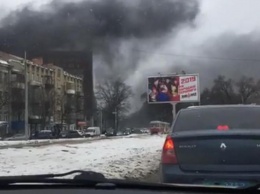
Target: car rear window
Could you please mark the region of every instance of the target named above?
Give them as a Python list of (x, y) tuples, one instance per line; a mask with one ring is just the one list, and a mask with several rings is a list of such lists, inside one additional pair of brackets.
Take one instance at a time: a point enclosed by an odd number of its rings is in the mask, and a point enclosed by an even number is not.
[(217, 108), (203, 108), (199, 109), (199, 108), (181, 111), (174, 125), (173, 132), (182, 131), (203, 130), (209, 130), (213, 129), (215, 130), (219, 128), (224, 127), (230, 129), (260, 129), (260, 108), (254, 107), (221, 107)]

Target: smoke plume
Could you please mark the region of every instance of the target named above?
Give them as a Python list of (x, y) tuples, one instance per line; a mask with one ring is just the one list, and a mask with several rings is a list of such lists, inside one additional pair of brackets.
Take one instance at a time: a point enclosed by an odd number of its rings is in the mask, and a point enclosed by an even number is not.
[(194, 0), (136, 0), (132, 1), (116, 0), (89, 0), (78, 2), (68, 2), (52, 1), (49, 5), (38, 11), (28, 7), (13, 12), (1, 21), (0, 36), (0, 49), (9, 52), (17, 52), (25, 50), (36, 53), (55, 48), (87, 49), (91, 48), (95, 49), (96, 47), (103, 48), (111, 47), (111, 45), (104, 46), (103, 43), (111, 43), (111, 40), (133, 38), (144, 39), (162, 36), (170, 32), (174, 28), (182, 24), (191, 22), (196, 16), (198, 12), (198, 3)]
[[(29, 6), (22, 8), (11, 13), (0, 22), (0, 50), (22, 56), (24, 50), (26, 50), (29, 56), (39, 56), (46, 51), (57, 49), (76, 50), (87, 51), (92, 50), (94, 54), (94, 58), (93, 62), (94, 66), (95, 78), (98, 81), (120, 77), (125, 80), (132, 76), (139, 67), (140, 61), (149, 56), (144, 56), (135, 50), (140, 47), (149, 51), (151, 55), (157, 49), (167, 41), (167, 35), (173, 36), (182, 26), (191, 25), (199, 12), (199, 6), (197, 0), (133, 0), (129, 1), (121, 0), (84, 0), (75, 2), (71, 1), (63, 2), (54, 0), (40, 9), (34, 9)], [(132, 87), (135, 84), (131, 83)], [(140, 84), (145, 86), (145, 83)]]

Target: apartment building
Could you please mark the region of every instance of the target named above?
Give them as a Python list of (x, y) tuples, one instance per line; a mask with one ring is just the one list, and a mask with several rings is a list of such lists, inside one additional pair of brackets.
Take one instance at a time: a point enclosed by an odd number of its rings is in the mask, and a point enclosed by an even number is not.
[(79, 76), (83, 78), (84, 105), (84, 111), (86, 116), (86, 120), (91, 123), (93, 122), (93, 118), (96, 107), (95, 106), (94, 94), (93, 83), (93, 59), (92, 50), (85, 50), (63, 49), (55, 49), (50, 51), (40, 54), (38, 60), (41, 61), (46, 64), (47, 63), (51, 63), (62, 68), (67, 72), (71, 74)]
[[(77, 127), (77, 122), (84, 121), (84, 116), (82, 100), (83, 96), (82, 85), (82, 78), (69, 74), (61, 68), (51, 64), (44, 64), (36, 59), (31, 61), (27, 60), (26, 63), (27, 67), (28, 89), (28, 93), (29, 125), (32, 130), (37, 130), (42, 129), (47, 126), (51, 126), (55, 123), (64, 123), (68, 124), (69, 128), (74, 129)], [(0, 121), (8, 121), (11, 125), (10, 131), (17, 132), (24, 130), (25, 94), (25, 68), (23, 64), (24, 59), (6, 53), (0, 52)], [(7, 95), (8, 100), (4, 101)]]
[(54, 115), (55, 121), (60, 123), (66, 122), (64, 123), (68, 124), (70, 129), (74, 129), (77, 128), (78, 123), (83, 121), (85, 120), (84, 113), (84, 104), (83, 85), (82, 81), (83, 82), (82, 78), (71, 74), (65, 71), (60, 67), (56, 66), (52, 64), (47, 64), (48, 67), (53, 69), (54, 71), (55, 91), (56, 100), (55, 105), (55, 110), (56, 110)]

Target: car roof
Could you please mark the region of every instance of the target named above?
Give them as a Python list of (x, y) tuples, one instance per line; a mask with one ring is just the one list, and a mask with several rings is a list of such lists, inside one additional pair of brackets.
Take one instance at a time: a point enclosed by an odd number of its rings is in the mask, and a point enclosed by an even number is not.
[(234, 104), (232, 105), (208, 105), (192, 106), (185, 108), (187, 109), (183, 109), (180, 111), (185, 111), (197, 109), (206, 109), (221, 108), (250, 108), (248, 107), (253, 108), (260, 108), (260, 105), (250, 104)]

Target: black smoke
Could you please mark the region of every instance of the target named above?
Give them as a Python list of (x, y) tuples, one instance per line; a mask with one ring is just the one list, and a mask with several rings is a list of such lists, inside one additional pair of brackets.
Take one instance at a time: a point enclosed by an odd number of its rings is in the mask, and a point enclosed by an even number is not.
[(35, 53), (56, 48), (72, 48), (70, 49), (100, 48), (104, 47), (103, 43), (112, 42), (106, 40), (134, 38), (143, 39), (162, 36), (170, 32), (175, 28), (182, 24), (191, 23), (199, 12), (198, 3), (196, 0), (134, 0), (130, 1), (120, 0), (87, 0), (79, 2), (68, 2), (52, 1), (48, 6), (44, 7), (39, 11), (35, 10), (28, 6), (11, 13), (1, 21), (0, 34), (0, 50), (15, 53), (20, 53), (24, 50)]

